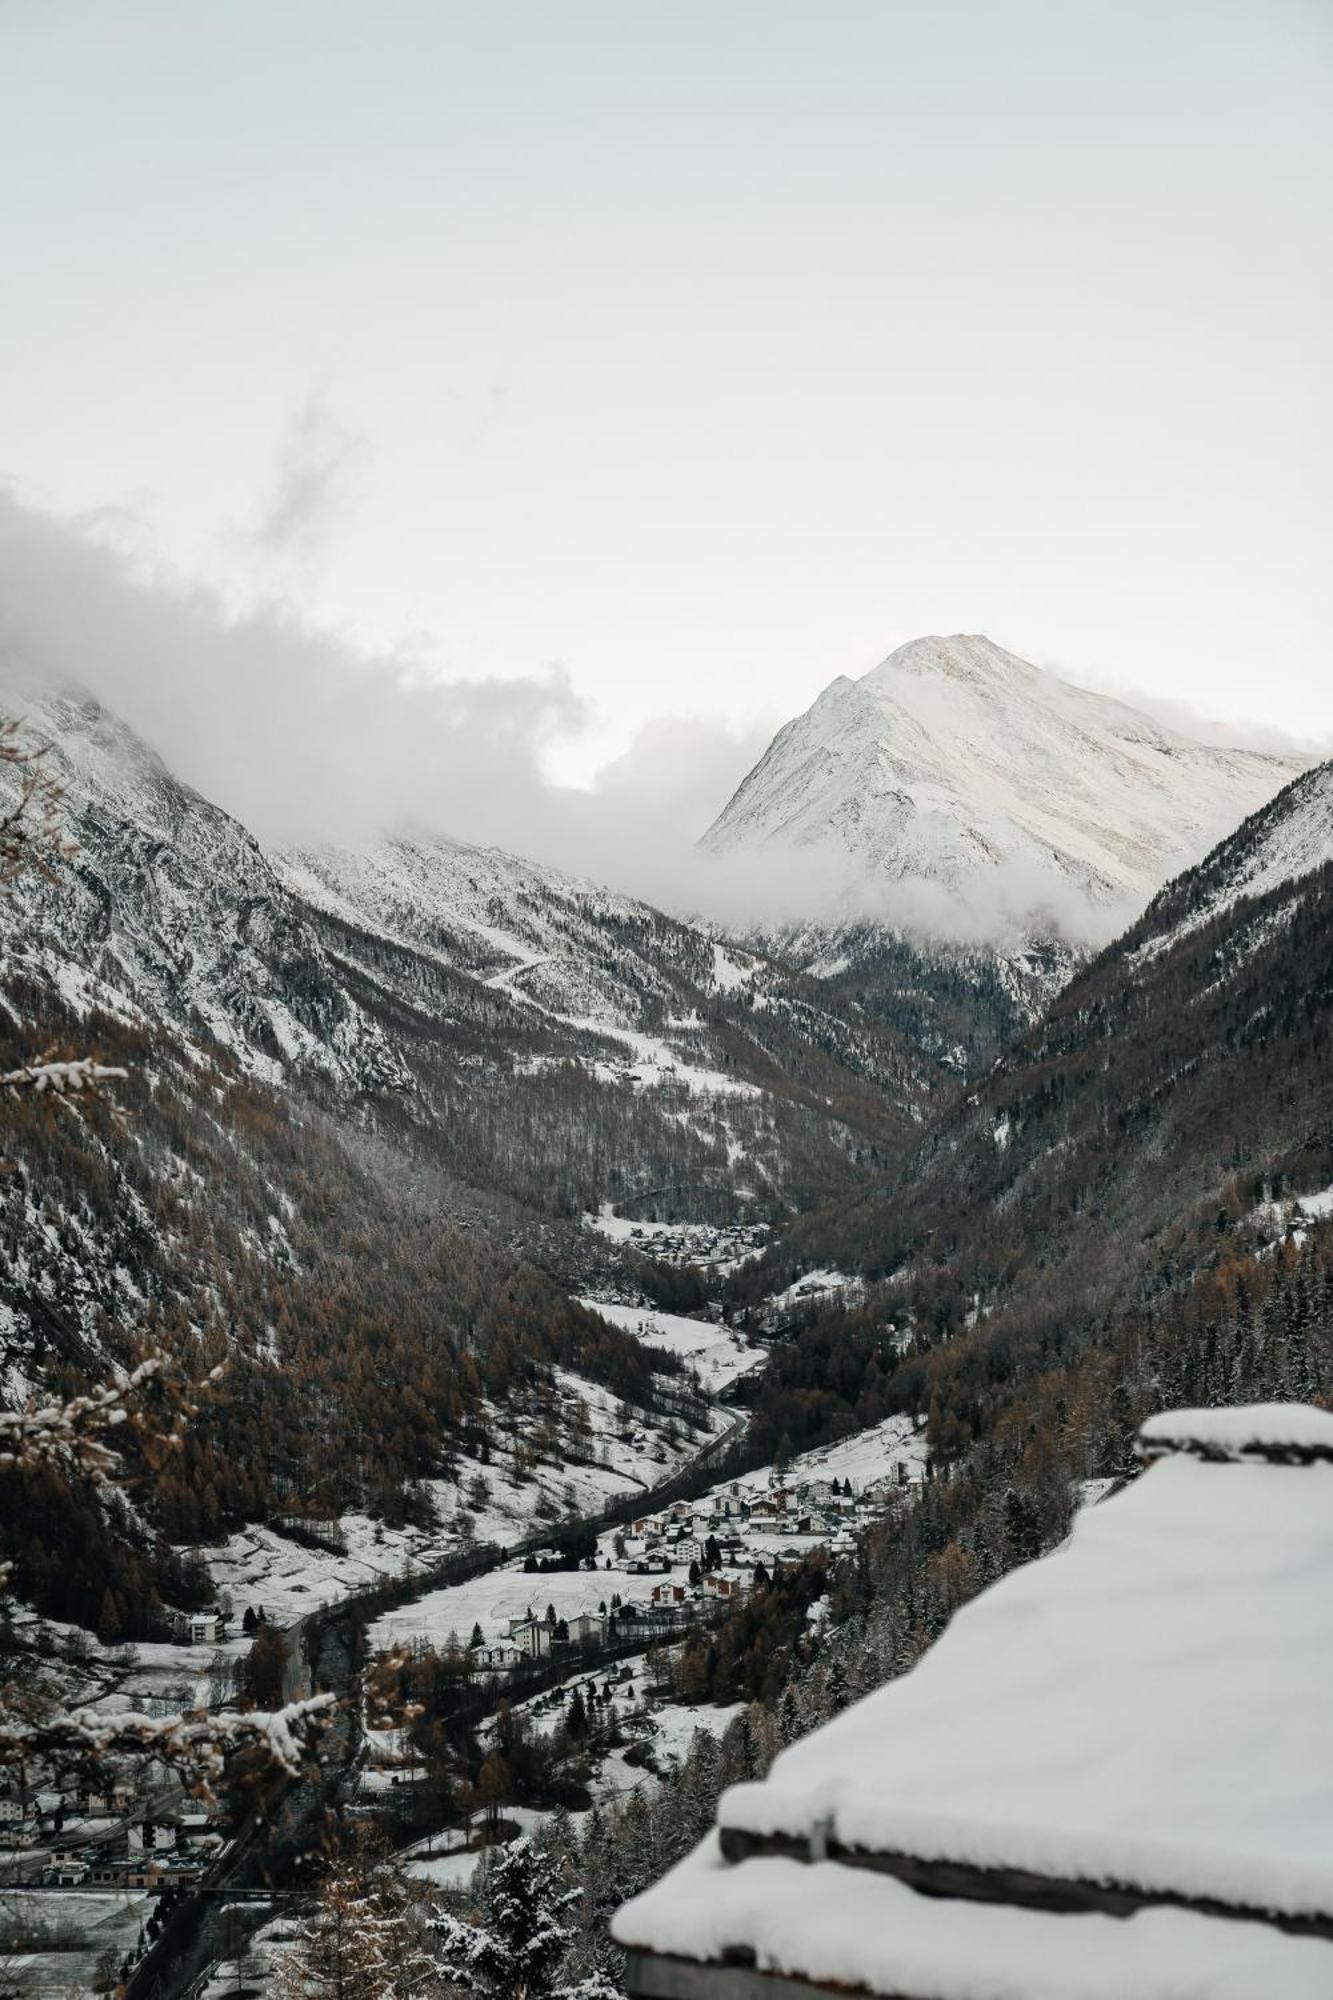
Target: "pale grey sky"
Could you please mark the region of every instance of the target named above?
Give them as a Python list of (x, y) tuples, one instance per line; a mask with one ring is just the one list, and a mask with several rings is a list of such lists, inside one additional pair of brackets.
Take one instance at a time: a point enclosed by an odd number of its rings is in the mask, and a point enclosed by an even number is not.
[(556, 766), (583, 773), (655, 715), (704, 711), (765, 727), (920, 631), (982, 630), (1041, 664), (1313, 735), (1333, 730), (1330, 654), (1330, 197), (1333, 10), (1318, 0), (678, 0), (388, 0), (0, 0), (0, 476), (38, 507), (103, 516), (98, 530), (220, 587), (237, 606), (270, 596), (354, 642), (473, 678), (533, 676), (555, 661), (594, 712)]

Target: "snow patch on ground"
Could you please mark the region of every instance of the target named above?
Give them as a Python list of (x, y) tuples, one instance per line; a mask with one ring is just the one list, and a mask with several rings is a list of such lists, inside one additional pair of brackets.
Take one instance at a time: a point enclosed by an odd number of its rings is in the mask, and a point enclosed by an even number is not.
[(727, 1326), (666, 1313), (656, 1309), (613, 1303), (585, 1297), (581, 1303), (649, 1346), (675, 1355), (695, 1371), (705, 1392), (718, 1394), (741, 1376), (763, 1365), (767, 1351)]

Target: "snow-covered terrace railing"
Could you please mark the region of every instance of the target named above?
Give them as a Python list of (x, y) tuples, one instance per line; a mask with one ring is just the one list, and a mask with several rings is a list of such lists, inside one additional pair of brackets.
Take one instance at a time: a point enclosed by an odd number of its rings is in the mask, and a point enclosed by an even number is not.
[[(962, 1611), (920, 1665), (779, 1756), (767, 1781), (734, 1787), (720, 1802), (717, 1834), (680, 1870), (619, 1913), (614, 1934), (631, 1949), (631, 1991), (694, 2000), (741, 1993), (734, 1967), (897, 1996), (1227, 1992), (1333, 1992), (1333, 1415), (1295, 1405), (1163, 1416), (1144, 1428), (1145, 1474), (1117, 1497), (1081, 1514), (1065, 1549), (1013, 1573)], [(1145, 1980), (1136, 1955), (1147, 1936), (1161, 1936), (1165, 1966), (1177, 1948), (1218, 1970), (1218, 1984)], [(1076, 1933), (1107, 1975), (1102, 1984), (1044, 1979), (1039, 1939), (1063, 1966)], [(974, 1983), (959, 1967), (975, 1934)], [(700, 1960), (720, 1976), (700, 1985)], [(1248, 1988), (1227, 1968), (1246, 1965)]]

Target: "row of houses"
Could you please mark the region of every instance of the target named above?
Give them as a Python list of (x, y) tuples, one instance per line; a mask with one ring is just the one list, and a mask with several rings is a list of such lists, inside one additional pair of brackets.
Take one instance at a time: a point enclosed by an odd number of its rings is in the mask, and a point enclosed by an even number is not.
[(42, 1882), (49, 1887), (116, 1887), (157, 1893), (172, 1883), (188, 1884), (200, 1878), (221, 1848), (222, 1837), (208, 1813), (189, 1810), (174, 1818), (137, 1819), (115, 1836), (100, 1840), (58, 1840), (52, 1847), (42, 1871)]
[(66, 1820), (118, 1819), (133, 1809), (136, 1797), (135, 1788), (127, 1782), (118, 1782), (102, 1790), (88, 1787), (59, 1789), (12, 1787), (0, 1792), (0, 1829), (8, 1840), (20, 1840), (27, 1844), (45, 1835), (61, 1833)]
[(774, 1473), (766, 1490), (745, 1486), (739, 1481), (699, 1499), (673, 1502), (663, 1510), (635, 1518), (615, 1545), (629, 1575), (668, 1574), (677, 1567), (752, 1568), (762, 1556), (755, 1537), (787, 1536), (829, 1546), (835, 1554), (852, 1552), (858, 1532), (883, 1515), (914, 1482), (915, 1467), (904, 1457), (894, 1463), (889, 1475), (852, 1493), (850, 1481), (822, 1478), (786, 1481)]

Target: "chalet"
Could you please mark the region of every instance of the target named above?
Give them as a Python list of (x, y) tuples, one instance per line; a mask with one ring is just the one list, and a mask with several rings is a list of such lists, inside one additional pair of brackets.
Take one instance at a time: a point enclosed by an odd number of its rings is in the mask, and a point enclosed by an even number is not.
[(729, 1600), (737, 1597), (741, 1594), (739, 1581), (719, 1574), (710, 1574), (704, 1575), (702, 1587), (705, 1597), (717, 1600)]
[(677, 1583), (661, 1583), (653, 1587), (650, 1602), (658, 1608), (683, 1604), (687, 1601), (688, 1591), (685, 1585)]
[(469, 1659), (475, 1670), (510, 1671), (518, 1665), (525, 1654), (511, 1640), (502, 1640), (470, 1649)]
[(17, 1793), (0, 1794), (0, 1826), (6, 1827), (21, 1824), (29, 1817), (30, 1809), (22, 1796)]
[(746, 1514), (747, 1521), (751, 1527), (761, 1527), (767, 1524), (777, 1524), (782, 1517), (782, 1511), (774, 1499), (760, 1498), (749, 1505)]
[(571, 1642), (578, 1644), (600, 1643), (605, 1636), (606, 1622), (599, 1613), (581, 1612), (568, 1619), (568, 1628)]
[(1333, 1414), (1294, 1404), (1184, 1412), (1151, 1420), (1139, 1435), (1144, 1475), (1080, 1515), (1060, 1556), (1026, 1564), (984, 1592), (915, 1667), (779, 1754), (767, 1778), (723, 1793), (716, 1829), (685, 1862), (615, 1915), (612, 1935), (627, 1949), (626, 1988), (638, 2000), (823, 2000), (850, 1993), (903, 2000), (1242, 1997), (1316, 2000), (1333, 1992), (1333, 1714), (1327, 1693), (1333, 1648)]
[(544, 1619), (534, 1618), (511, 1628), (511, 1639), (514, 1645), (529, 1657), (538, 1658), (549, 1656), (556, 1627), (546, 1624)]
[(45, 1886), (60, 1887), (76, 1887), (87, 1881), (90, 1871), (87, 1861), (70, 1856), (58, 1859), (53, 1855), (42, 1871), (42, 1879)]
[(215, 1606), (189, 1615), (187, 1626), (189, 1644), (195, 1645), (219, 1643), (226, 1635), (226, 1630), (231, 1615)]

